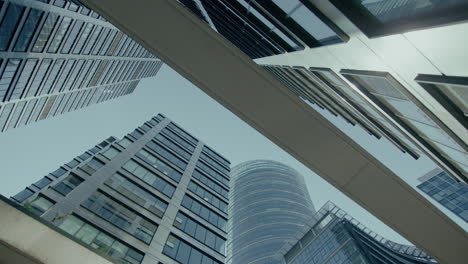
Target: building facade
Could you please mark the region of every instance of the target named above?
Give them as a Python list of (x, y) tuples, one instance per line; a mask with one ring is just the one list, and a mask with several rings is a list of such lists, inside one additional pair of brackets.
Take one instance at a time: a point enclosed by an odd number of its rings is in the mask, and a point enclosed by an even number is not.
[(119, 140), (113, 137), (107, 139), (20, 192), (11, 199), (42, 219), (56, 226), (74, 240), (117, 263), (171, 264), (175, 263), (192, 264), (209, 264), (224, 263), (227, 231), (229, 186), (230, 165), (229, 161), (162, 115), (158, 115)]
[(162, 65), (161, 61), (136, 42), (116, 28), (95, 12), (83, 6), (65, 0), (11, 0), (5, 1), (1, 0), (0, 6), (0, 132), (15, 128), (81, 108), (132, 93), (142, 78), (155, 76)]
[(306, 221), (310, 219), (314, 212), (314, 208), (307, 190), (303, 177), (294, 170), (287, 166), (277, 162), (265, 160), (256, 160), (242, 163), (234, 167), (231, 174), (231, 189), (229, 211), (227, 257), (226, 263), (233, 264), (270, 264), (279, 263), (273, 258), (277, 250), (287, 241), (293, 239), (293, 235), (301, 229)]
[[(353, 126), (358, 125), (373, 137), (387, 139), (403, 152), (416, 159), (423, 155), (430, 158), (457, 180), (468, 182), (468, 139), (466, 131), (468, 127), (466, 95), (468, 91), (468, 74), (460, 70), (466, 57), (460, 56), (439, 60), (428, 54), (430, 50), (419, 47), (416, 39), (404, 38), (407, 32), (459, 23), (459, 27), (466, 27), (468, 3), (458, 0), (443, 1), (437, 0), (363, 0), (347, 1), (333, 0), (326, 3), (299, 0), (291, 1), (217, 1), (205, 0), (200, 1), (220, 33), (247, 55), (261, 65), (294, 94), (315, 110), (325, 110), (333, 116), (341, 118)], [(451, 69), (440, 72), (441, 67), (429, 68), (429, 63), (451, 65)], [(404, 60), (402, 53), (413, 53), (422, 54)], [(444, 37), (456, 38), (456, 34), (447, 33)], [(387, 35), (404, 36), (400, 39)], [(392, 59), (398, 54), (400, 61)]]
[(434, 169), (418, 179), (421, 183), (416, 187), (465, 221), (468, 222), (468, 187), (466, 184), (456, 181), (445, 172), (439, 169)]
[(390, 264), (394, 263), (411, 264), (438, 263), (429, 256), (417, 248), (396, 243), (382, 237), (361, 224), (331, 202), (327, 202), (298, 234), (296, 240), (284, 245), (278, 252), (276, 258), (286, 264), (336, 264), (340, 263), (365, 264)]

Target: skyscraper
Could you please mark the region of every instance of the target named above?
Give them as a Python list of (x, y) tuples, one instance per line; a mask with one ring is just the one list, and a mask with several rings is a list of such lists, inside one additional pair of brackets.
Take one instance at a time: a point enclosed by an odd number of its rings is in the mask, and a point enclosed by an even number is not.
[(0, 1), (0, 132), (4, 131), (85, 107), (91, 104), (98, 103), (132, 93), (142, 78), (155, 76), (163, 63), (140, 45), (109, 23), (95, 12), (71, 2), (60, 0)]
[(46, 221), (58, 227), (79, 243), (119, 263), (158, 263), (209, 264), (224, 263), (225, 249), (230, 165), (229, 161), (162, 115), (158, 115), (119, 140), (113, 137), (102, 142), (43, 178), (11, 198), (14, 201)]
[(398, 263), (411, 264), (438, 263), (420, 249), (411, 246), (399, 244), (386, 239), (370, 230), (344, 211), (332, 203), (328, 201), (297, 235), (295, 240), (284, 245), (277, 253), (277, 259), (283, 261), (280, 263), (289, 264), (349, 263), (358, 264), (370, 264), (374, 263), (387, 264)]
[(314, 209), (303, 178), (300, 174), (291, 168), (278, 162), (263, 160), (256, 160), (242, 163), (234, 167), (231, 174), (231, 186), (228, 231), (227, 264), (246, 264), (250, 263), (261, 264), (272, 264), (277, 263), (273, 257), (286, 241), (292, 240), (294, 236), (313, 215)]
[(419, 189), (465, 221), (468, 222), (468, 185), (454, 180), (445, 172), (439, 169), (435, 169), (417, 179), (422, 183), (416, 187)]

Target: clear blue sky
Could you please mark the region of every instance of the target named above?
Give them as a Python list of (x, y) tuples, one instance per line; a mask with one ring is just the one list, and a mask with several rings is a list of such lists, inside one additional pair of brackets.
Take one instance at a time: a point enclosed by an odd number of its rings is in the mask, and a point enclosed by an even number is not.
[[(0, 193), (9, 197), (103, 140), (111, 136), (121, 137), (158, 113), (163, 113), (194, 135), (231, 160), (233, 165), (252, 159), (269, 159), (279, 161), (294, 168), (304, 175), (313, 202), (318, 210), (328, 199), (332, 201), (368, 227), (387, 238), (399, 242), (404, 242), (405, 240), (278, 147), (264, 137), (168, 67), (164, 65), (157, 77), (143, 80), (132, 95), (126, 96), (47, 120), (42, 121), (25, 127), (0, 134), (0, 155), (2, 179), (0, 187)], [(425, 159), (416, 162), (383, 140), (377, 140), (367, 135), (361, 129), (339, 122), (339, 126), (353, 135), (359, 143), (369, 146), (371, 153), (382, 159), (384, 163), (412, 184), (416, 184), (416, 178), (434, 168), (432, 162)]]

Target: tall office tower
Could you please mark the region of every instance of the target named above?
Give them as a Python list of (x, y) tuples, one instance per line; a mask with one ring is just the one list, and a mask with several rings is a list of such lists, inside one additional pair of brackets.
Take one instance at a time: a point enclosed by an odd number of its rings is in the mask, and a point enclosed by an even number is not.
[(417, 179), (422, 183), (416, 187), (465, 221), (468, 222), (468, 187), (466, 184), (456, 181), (445, 172), (439, 169), (435, 169)]
[(277, 253), (276, 259), (281, 260), (283, 264), (314, 264), (325, 263), (329, 264), (336, 263), (370, 264), (378, 263), (381, 264), (391, 264), (395, 263), (410, 264), (421, 264), (438, 263), (425, 253), (416, 247), (399, 244), (386, 239), (367, 228), (351, 216), (331, 202), (327, 202), (317, 213), (311, 221), (295, 236), (296, 240), (284, 245)]
[(229, 211), (227, 258), (226, 263), (231, 264), (270, 264), (279, 263), (272, 258), (285, 242), (291, 240), (294, 236), (313, 215), (314, 209), (303, 178), (300, 174), (291, 168), (278, 162), (263, 160), (256, 160), (242, 163), (234, 167), (231, 174), (231, 189)]
[(43, 178), (11, 198), (44, 220), (56, 226), (76, 241), (113, 261), (120, 263), (167, 264), (177, 263), (188, 264), (219, 264), (224, 263), (230, 167), (229, 161), (162, 115), (158, 115), (147, 122), (120, 140), (112, 137), (102, 142)]
[(163, 63), (156, 57), (93, 11), (68, 1), (60, 0), (7, 0), (0, 2), (0, 132), (25, 125), (101, 102), (132, 93), (142, 78), (155, 76)]

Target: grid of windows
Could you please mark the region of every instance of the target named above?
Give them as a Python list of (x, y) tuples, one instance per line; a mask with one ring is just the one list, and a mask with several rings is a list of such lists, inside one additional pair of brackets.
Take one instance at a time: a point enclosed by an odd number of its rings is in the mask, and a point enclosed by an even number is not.
[(192, 177), (198, 180), (207, 186), (211, 189), (225, 198), (228, 199), (228, 190), (225, 189), (225, 187), (223, 187), (217, 183), (206, 176), (202, 173), (197, 170), (194, 170)]
[[(29, 6), (31, 1), (27, 0), (19, 4), (7, 2), (0, 7), (0, 51), (27, 52), (25, 60), (13, 57), (6, 60), (0, 60), (0, 103), (20, 99), (30, 99), (37, 96), (59, 93), (96, 86), (100, 88), (106, 84), (117, 84), (106, 88), (111, 92), (91, 94), (89, 90), (64, 98), (62, 93), (57, 99), (50, 100), (51, 108), (47, 107), (45, 113), (36, 110), (30, 122), (24, 121), (13, 123), (4, 129), (9, 129), (78, 109), (89, 105), (94, 96), (101, 97), (100, 102), (131, 93), (140, 79), (155, 75), (157, 72), (142, 71), (148, 67), (155, 67), (162, 64), (158, 59), (133, 40), (119, 32), (109, 23), (102, 19), (95, 13), (86, 8), (67, 1), (51, 1), (53, 5), (77, 12), (74, 16), (64, 13), (58, 12), (54, 9), (39, 10), (35, 7)], [(118, 60), (121, 72), (117, 74), (117, 62), (112, 64), (113, 59), (106, 54), (122, 58)], [(106, 56), (102, 60), (95, 58), (81, 57), (88, 54)], [(68, 54), (79, 55), (76, 59), (68, 58)], [(125, 57), (141, 58), (140, 61), (129, 60)], [(103, 61), (101, 69), (99, 67), (99, 61)], [(135, 67), (144, 63), (145, 67)], [(117, 39), (117, 34), (123, 37)], [(21, 103), (26, 105), (26, 100)], [(18, 56), (24, 57), (24, 53)]]
[(137, 153), (137, 156), (150, 164), (158, 170), (177, 182), (179, 182), (182, 176), (182, 173), (175, 169), (171, 167), (166, 163), (158, 158), (147, 151), (143, 149)]
[(211, 248), (224, 255), (225, 253), (225, 246), (226, 240), (201, 224), (197, 222), (190, 217), (180, 212), (179, 211), (174, 221), (173, 225), (183, 231), (187, 234)]
[(452, 178), (445, 172), (441, 172), (423, 183), (417, 186), (421, 190), (458, 216), (468, 223), (468, 186), (464, 183), (458, 182)]
[(153, 194), (127, 179), (123, 176), (119, 174), (115, 174), (105, 182), (106, 184), (115, 190), (128, 198), (139, 205), (145, 208), (154, 214), (161, 218), (164, 214), (169, 204)]
[(216, 171), (201, 161), (199, 160), (196, 165), (197, 167), (198, 168), (220, 182), (227, 186), (229, 186), (229, 179), (225, 178), (228, 176), (225, 176)]
[(175, 186), (174, 186), (155, 174), (136, 162), (131, 160), (124, 164), (123, 168), (134, 175), (153, 187), (159, 191), (163, 193), (169, 197), (173, 197), (172, 196), (175, 190)]
[(63, 180), (59, 183), (52, 187), (53, 189), (64, 196), (65, 196), (82, 183), (84, 180), (80, 177), (74, 174), (71, 174), (68, 176)]
[(59, 228), (63, 230), (80, 241), (88, 245), (103, 254), (115, 260), (120, 263), (140, 264), (144, 256), (142, 253), (122, 243), (121, 242), (105, 232), (88, 223), (74, 215), (71, 215), (66, 218), (64, 222), (59, 225)]
[(187, 167), (187, 162), (178, 157), (172, 153), (162, 146), (152, 141), (150, 141), (146, 146), (155, 152), (163, 157), (176, 166), (183, 170)]
[(224, 212), (227, 213), (227, 203), (217, 197), (193, 181), (189, 181), (188, 189), (206, 201), (210, 204)]
[(214, 260), (191, 245), (172, 235), (169, 235), (163, 250), (163, 253), (168, 256), (183, 264), (221, 264), (219, 261)]
[(199, 202), (187, 195), (185, 195), (183, 199), (181, 204), (192, 212), (199, 216), (203, 219), (207, 221), (218, 228), (224, 231), (226, 231), (226, 224), (227, 220), (223, 217), (218, 214)]
[(186, 159), (186, 160), (190, 160), (191, 154), (186, 151), (186, 150), (182, 148), (178, 145), (173, 142), (166, 137), (161, 134), (159, 134), (154, 138), (158, 141), (162, 143), (162, 144), (175, 152)]
[(107, 221), (131, 234), (137, 238), (148, 244), (150, 243), (157, 229), (157, 225), (153, 223), (136, 212), (135, 210), (128, 208), (100, 191), (97, 191), (88, 198), (88, 199), (81, 205)]

